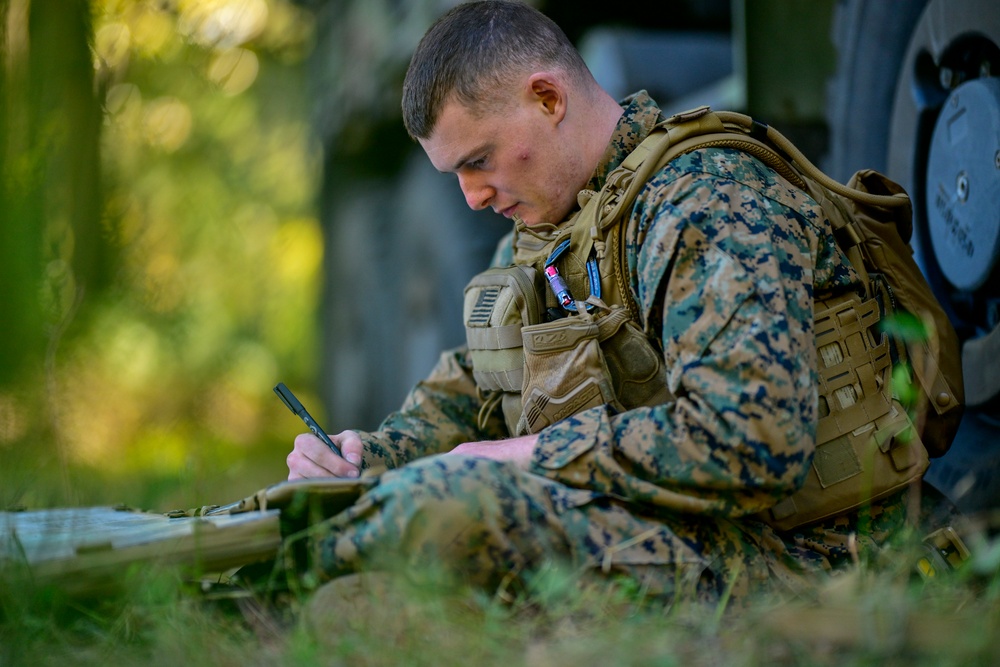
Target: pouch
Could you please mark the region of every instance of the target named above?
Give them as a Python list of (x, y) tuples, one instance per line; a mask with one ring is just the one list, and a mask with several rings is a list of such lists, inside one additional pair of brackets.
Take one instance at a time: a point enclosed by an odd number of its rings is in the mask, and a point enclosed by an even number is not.
[(577, 315), (522, 328), (524, 368), (524, 381), (522, 391), (523, 414), (517, 428), (518, 434), (536, 433), (547, 426), (592, 407), (609, 404), (621, 409), (614, 395), (612, 382), (599, 342), (600, 328), (581, 303)]
[(464, 319), (467, 343), (473, 366), (473, 376), (478, 386), (484, 391), (520, 392), (524, 377), (521, 327), (541, 322), (544, 306), (541, 297), (543, 290), (541, 274), (529, 266), (514, 266), (492, 268), (474, 277), (464, 289)]

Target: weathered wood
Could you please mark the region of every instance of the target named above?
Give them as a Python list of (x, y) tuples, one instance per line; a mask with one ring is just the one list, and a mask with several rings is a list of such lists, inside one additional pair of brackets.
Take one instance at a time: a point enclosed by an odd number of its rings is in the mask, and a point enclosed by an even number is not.
[(189, 574), (213, 573), (275, 556), (280, 543), (279, 509), (231, 515), (169, 518), (162, 514), (118, 510), (107, 507), (86, 507), (0, 513), (0, 565), (24, 564), (38, 583), (56, 586), (71, 595), (85, 595), (105, 590), (121, 578), (132, 564), (153, 564), (179, 567)]
[(377, 482), (377, 471), (369, 471), (359, 480), (329, 478), (280, 482), (230, 504), (174, 511), (164, 514), (105, 507), (62, 508), (0, 513), (0, 568), (24, 565), (38, 583), (54, 585), (72, 595), (87, 595), (104, 591), (117, 581), (135, 564), (152, 564), (182, 568), (189, 575), (211, 574), (275, 557), (282, 541), (282, 531), (297, 531), (312, 521), (342, 512)]
[(312, 521), (341, 512), (376, 483), (377, 471), (369, 471), (359, 480), (328, 478), (280, 482), (230, 504), (174, 511), (164, 514), (105, 507), (62, 508), (0, 513), (0, 568), (24, 565), (38, 583), (54, 585), (72, 595), (87, 595), (107, 590), (135, 564), (180, 567), (189, 575), (211, 574), (275, 557), (281, 544), (282, 532), (299, 530)]

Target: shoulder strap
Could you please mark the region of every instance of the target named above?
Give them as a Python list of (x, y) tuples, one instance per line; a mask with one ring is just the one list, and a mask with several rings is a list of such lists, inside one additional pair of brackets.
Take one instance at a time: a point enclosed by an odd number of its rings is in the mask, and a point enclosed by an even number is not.
[(809, 161), (793, 143), (772, 127), (754, 120), (749, 116), (734, 112), (721, 111), (713, 113), (732, 131), (743, 132), (751, 136), (760, 136), (785, 153), (806, 176), (813, 179), (830, 191), (865, 205), (888, 208), (892, 208), (910, 205), (910, 199), (903, 191), (889, 195), (879, 195), (842, 184), (827, 175)]
[(865, 205), (890, 208), (909, 206), (909, 197), (903, 192), (887, 195), (879, 195), (842, 184), (829, 177), (807, 159), (795, 145), (775, 129), (746, 115), (734, 112), (712, 112), (709, 107), (705, 106), (675, 115), (657, 125), (647, 138), (611, 173), (588, 213), (580, 216), (574, 230), (574, 248), (589, 250), (586, 240), (594, 227), (599, 231), (616, 221), (626, 207), (630, 206), (651, 176), (669, 162), (692, 150), (709, 147), (730, 147), (746, 152), (763, 161), (798, 187), (805, 187), (805, 182), (799, 172), (833, 192)]
[[(671, 117), (658, 125), (620, 165), (610, 173), (604, 186), (585, 203), (572, 229), (570, 252), (585, 260), (596, 246), (603, 253), (605, 231), (622, 219), (652, 175), (676, 158), (693, 150), (710, 147), (729, 147), (748, 153), (768, 165), (794, 185), (806, 191), (816, 199), (832, 222), (839, 241), (852, 235), (848, 215), (836, 197), (830, 196), (823, 189), (864, 205), (885, 208), (910, 207), (910, 201), (905, 192), (881, 195), (844, 185), (829, 177), (809, 161), (794, 144), (778, 131), (743, 114), (723, 111), (713, 112), (707, 105)], [(867, 284), (862, 260), (855, 251), (856, 243), (843, 244), (850, 260)], [(820, 187), (810, 186), (809, 179)]]

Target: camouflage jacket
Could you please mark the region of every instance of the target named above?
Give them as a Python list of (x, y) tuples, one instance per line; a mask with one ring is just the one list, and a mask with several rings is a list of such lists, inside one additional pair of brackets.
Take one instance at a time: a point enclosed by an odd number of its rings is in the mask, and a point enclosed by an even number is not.
[[(817, 380), (812, 307), (814, 295), (854, 289), (859, 280), (836, 245), (828, 222), (815, 202), (751, 156), (731, 149), (706, 147), (679, 157), (653, 176), (639, 196), (627, 221), (628, 265), (633, 295), (640, 307), (646, 331), (658, 337), (667, 367), (668, 383), (677, 401), (616, 414), (607, 407), (590, 409), (540, 431), (530, 471), (570, 486), (654, 509), (737, 519), (768, 507), (800, 487), (811, 462), (817, 418)], [(366, 444), (366, 465), (396, 467), (421, 456), (447, 451), (460, 443), (509, 437), (501, 418), (491, 418), (483, 431), (476, 426), (481, 405), (464, 348), (444, 353), (433, 373), (410, 393), (401, 410), (389, 416), (376, 432), (361, 434)], [(596, 189), (663, 117), (658, 107), (643, 91), (622, 102), (626, 110), (588, 187)], [(495, 263), (508, 264), (513, 255), (509, 239), (498, 251)]]

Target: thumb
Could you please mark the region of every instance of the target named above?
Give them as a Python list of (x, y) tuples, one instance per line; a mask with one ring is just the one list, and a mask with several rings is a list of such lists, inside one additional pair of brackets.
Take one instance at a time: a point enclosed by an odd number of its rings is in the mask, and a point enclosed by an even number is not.
[(360, 468), (363, 458), (364, 451), (362, 441), (353, 433), (341, 440), (341, 451), (344, 459), (350, 463)]

